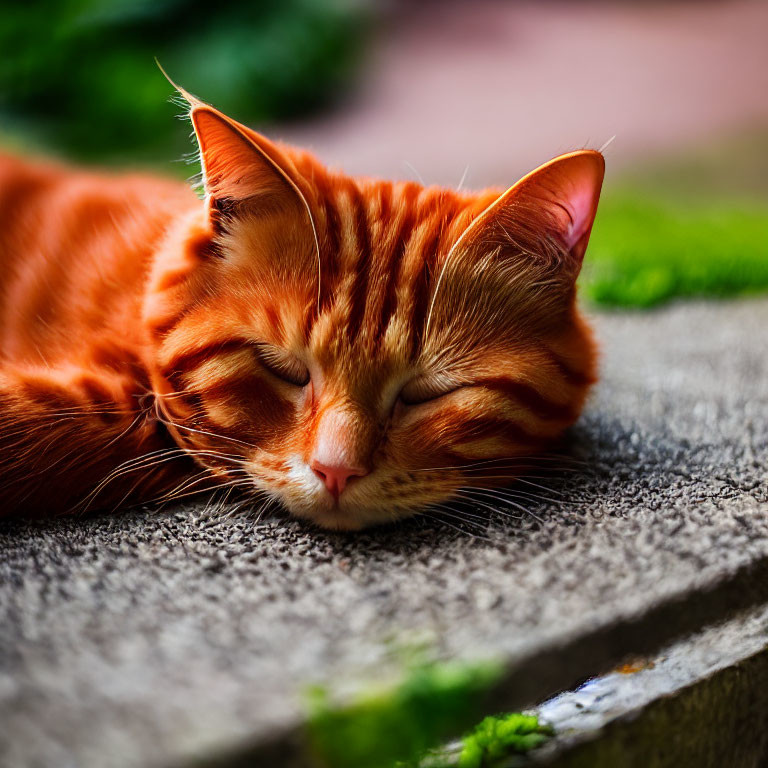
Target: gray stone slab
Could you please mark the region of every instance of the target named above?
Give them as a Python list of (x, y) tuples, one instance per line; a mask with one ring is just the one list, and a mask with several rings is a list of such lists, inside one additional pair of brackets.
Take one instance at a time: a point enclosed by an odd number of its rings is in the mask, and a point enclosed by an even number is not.
[[(526, 754), (511, 754), (494, 768), (617, 768), (653, 768), (762, 766), (768, 755), (768, 648), (768, 609), (764, 606), (675, 643), (652, 658), (632, 659), (632, 663), (587, 681), (576, 690), (565, 692), (530, 710), (554, 732), (544, 745)], [(419, 768), (452, 768), (459, 765), (463, 742), (457, 739), (423, 758)]]
[(561, 473), (543, 482), (556, 502), (529, 498), (531, 514), (518, 519), (496, 514), (483, 527), (461, 531), (429, 519), (355, 535), (321, 533), (290, 521), (227, 517), (199, 506), (72, 520), (0, 523), (0, 764), (19, 766), (167, 766), (221, 756), (252, 755), (303, 718), (305, 686), (318, 680), (343, 691), (388, 674), (397, 666), (393, 646), (426, 638), (443, 657), (503, 659), (507, 669), (489, 704), (508, 707), (535, 703), (616, 661), (622, 654), (655, 650), (675, 637), (768, 597), (768, 300), (718, 304), (683, 304), (655, 312), (602, 315), (596, 319), (603, 346), (603, 380), (567, 448), (580, 471)]
[(553, 725), (557, 737), (516, 765), (556, 768), (615, 768), (679, 768), (687, 766), (698, 768), (751, 768), (765, 765), (768, 758), (768, 617), (768, 610), (763, 607), (735, 620), (707, 630), (668, 648), (658, 657), (634, 674), (612, 673), (588, 682), (580, 690), (563, 694), (537, 708), (541, 719)]

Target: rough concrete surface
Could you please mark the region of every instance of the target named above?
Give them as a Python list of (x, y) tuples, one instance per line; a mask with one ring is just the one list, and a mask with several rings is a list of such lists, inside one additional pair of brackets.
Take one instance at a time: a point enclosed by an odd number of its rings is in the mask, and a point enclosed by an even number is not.
[[(428, 639), (442, 656), (504, 659), (511, 673), (504, 682), (525, 692), (505, 689), (499, 700), (516, 705), (536, 703), (530, 696), (560, 691), (577, 681), (566, 676), (596, 673), (618, 653), (643, 652), (675, 632), (768, 597), (768, 300), (682, 305), (654, 312), (600, 315), (596, 321), (603, 344), (603, 379), (568, 447), (578, 469), (543, 481), (556, 502), (530, 499), (532, 514), (516, 520), (499, 514), (472, 534), (429, 519), (354, 535), (321, 533), (292, 521), (227, 517), (195, 505), (159, 512), (139, 511), (90, 519), (0, 523), (0, 764), (16, 766), (178, 766), (265, 740), (302, 717), (305, 686), (319, 680), (341, 689), (388, 673), (397, 644)], [(570, 665), (556, 673), (560, 657), (570, 658)]]

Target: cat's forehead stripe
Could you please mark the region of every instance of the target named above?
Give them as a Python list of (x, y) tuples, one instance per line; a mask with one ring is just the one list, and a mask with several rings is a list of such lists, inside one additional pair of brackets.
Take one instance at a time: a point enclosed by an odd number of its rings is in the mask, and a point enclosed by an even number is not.
[[(425, 320), (431, 287), (430, 279), (447, 224), (461, 211), (462, 203), (444, 190), (423, 188), (412, 182), (396, 184), (381, 182), (363, 189), (358, 182), (347, 178), (333, 185), (326, 179), (317, 185), (321, 240), (321, 316), (336, 307), (346, 317), (345, 334), (351, 346), (362, 340), (369, 353), (374, 345), (381, 344), (390, 321), (399, 312), (405, 312), (404, 326), (411, 330), (411, 355), (417, 353)], [(308, 319), (312, 325), (318, 318), (313, 314)]]
[[(402, 213), (391, 220), (380, 215), (371, 207), (368, 211), (368, 220), (372, 235), (369, 241), (372, 249), (366, 267), (367, 274), (364, 278), (365, 292), (358, 300), (362, 314), (360, 322), (367, 330), (373, 343), (380, 341), (387, 321), (385, 314), (385, 305), (397, 279), (398, 263), (406, 230), (409, 225), (410, 210), (407, 206), (398, 203), (398, 207), (403, 208)], [(359, 290), (363, 291), (362, 284)], [(375, 236), (378, 230), (379, 236)]]
[(351, 282), (352, 292), (349, 298), (348, 331), (350, 343), (354, 343), (363, 328), (363, 317), (366, 303), (368, 299), (371, 268), (374, 258), (371, 252), (371, 241), (369, 233), (369, 222), (366, 206), (359, 189), (356, 184), (351, 184), (349, 200), (355, 222), (354, 233), (355, 246), (357, 250), (357, 257), (354, 270), (354, 278)]
[(410, 231), (413, 224), (413, 214), (411, 202), (415, 192), (413, 187), (409, 186), (405, 188), (398, 197), (398, 218), (390, 228), (383, 224), (383, 230), (389, 230), (387, 279), (381, 297), (381, 303), (380, 322), (375, 333), (376, 338), (381, 338), (395, 310), (396, 304), (396, 292), (398, 285), (402, 279), (402, 263), (406, 247), (406, 233)]

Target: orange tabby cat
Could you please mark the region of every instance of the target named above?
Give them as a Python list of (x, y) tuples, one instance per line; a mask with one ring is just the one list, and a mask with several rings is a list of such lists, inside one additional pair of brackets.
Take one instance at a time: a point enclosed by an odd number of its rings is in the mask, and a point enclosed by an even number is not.
[(144, 176), (106, 176), (0, 158), (0, 480), (4, 512), (59, 512), (180, 495), (215, 482), (244, 487), (281, 502), (290, 512), (330, 528), (351, 529), (399, 518), (448, 500), (470, 485), (506, 482), (524, 458), (539, 452), (577, 418), (595, 374), (595, 349), (589, 329), (577, 310), (575, 285), (597, 207), (604, 169), (603, 157), (595, 151), (573, 152), (541, 166), (505, 192), (470, 193), (351, 177), (329, 170), (308, 154), (271, 141), (188, 96), (203, 165), (205, 198), (202, 202), (186, 186)]

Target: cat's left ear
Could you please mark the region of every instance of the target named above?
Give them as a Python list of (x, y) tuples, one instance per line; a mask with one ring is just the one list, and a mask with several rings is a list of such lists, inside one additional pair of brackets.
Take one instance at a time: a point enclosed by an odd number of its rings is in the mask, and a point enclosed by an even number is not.
[(549, 218), (549, 226), (563, 241), (572, 259), (581, 263), (586, 250), (597, 209), (605, 171), (605, 163), (602, 153), (592, 150), (582, 150), (558, 157), (535, 170), (516, 183), (502, 198), (510, 198), (519, 203), (528, 200), (538, 205)]
[(561, 267), (575, 278), (581, 266), (596, 213), (605, 170), (604, 158), (601, 153), (591, 150), (581, 150), (557, 157), (528, 174), (499, 197), (469, 225), (465, 235), (493, 232), (496, 243), (508, 239), (529, 253), (541, 255), (543, 240), (555, 240), (568, 256)]

